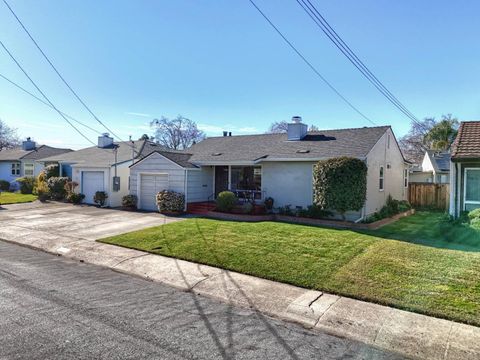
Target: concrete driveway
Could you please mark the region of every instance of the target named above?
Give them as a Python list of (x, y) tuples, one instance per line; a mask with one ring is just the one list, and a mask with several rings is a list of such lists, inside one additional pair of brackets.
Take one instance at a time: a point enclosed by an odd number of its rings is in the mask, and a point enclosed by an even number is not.
[(0, 238), (7, 240), (23, 240), (22, 242), (28, 244), (28, 239), (34, 241), (40, 238), (57, 237), (71, 238), (73, 240), (87, 240), (92, 241), (106, 237), (181, 220), (181, 218), (166, 217), (158, 213), (152, 213), (132, 212), (113, 209), (103, 209), (86, 205), (74, 205), (55, 202), (43, 204), (38, 202), (0, 206)]

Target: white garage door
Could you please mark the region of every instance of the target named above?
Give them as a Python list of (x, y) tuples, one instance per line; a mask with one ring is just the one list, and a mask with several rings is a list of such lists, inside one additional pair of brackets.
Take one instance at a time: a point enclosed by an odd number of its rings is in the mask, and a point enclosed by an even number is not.
[(168, 189), (168, 174), (152, 175), (142, 174), (140, 178), (140, 208), (144, 210), (154, 211), (158, 210), (156, 203), (156, 194), (160, 191)]
[(82, 171), (82, 192), (85, 196), (84, 202), (88, 204), (94, 204), (93, 200), (94, 196), (97, 191), (105, 191), (104, 182), (104, 172), (100, 171)]

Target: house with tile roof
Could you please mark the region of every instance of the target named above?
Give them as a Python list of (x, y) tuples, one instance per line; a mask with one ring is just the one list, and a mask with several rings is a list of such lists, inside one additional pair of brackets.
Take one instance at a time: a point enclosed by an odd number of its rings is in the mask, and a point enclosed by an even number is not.
[(97, 191), (105, 191), (108, 195), (106, 206), (115, 207), (121, 206), (122, 197), (129, 194), (130, 184), (129, 180), (130, 174), (129, 166), (149, 154), (155, 151), (161, 151), (166, 148), (149, 140), (144, 140), (120, 142), (114, 142), (114, 139), (106, 133), (98, 137), (98, 145), (71, 152), (41, 158), (36, 161), (42, 165), (54, 163), (59, 164), (60, 176), (70, 177), (71, 179), (79, 184), (78, 191), (85, 195), (84, 202), (88, 204), (94, 204), (93, 197)]
[(21, 177), (28, 176), (37, 176), (43, 169), (46, 163), (38, 163), (37, 160), (43, 158), (51, 156), (69, 153), (74, 150), (69, 149), (52, 147), (47, 145), (38, 145), (30, 138), (28, 138), (22, 142), (22, 145), (11, 149), (4, 149), (0, 151), (0, 180), (4, 180), (10, 182), (13, 189), (19, 188), (16, 180)]
[(470, 211), (480, 207), (480, 121), (464, 121), (460, 125), (457, 136), (452, 146), (450, 170), (450, 214), (457, 217), (464, 211)]
[(293, 208), (300, 207), (304, 208), (313, 204), (313, 165), (320, 160), (343, 156), (354, 157), (365, 161), (368, 167), (367, 184), (367, 199), (361, 211), (348, 213), (347, 218), (351, 220), (359, 220), (381, 209), (389, 195), (396, 199), (406, 200), (408, 195), (408, 165), (403, 156), (390, 126), (366, 127), (350, 129), (326, 130), (310, 132), (300, 118), (294, 117), (289, 125), (287, 133), (232, 136), (227, 131), (221, 137), (210, 137), (194, 145), (182, 153), (173, 154), (169, 152), (155, 151), (130, 166), (130, 193), (138, 196), (140, 209), (156, 211), (155, 194), (164, 189), (185, 193), (186, 203), (190, 205), (214, 200), (219, 193), (226, 190), (234, 191), (239, 197), (248, 196), (260, 203), (267, 197), (273, 197), (275, 207), (289, 205)]
[(442, 184), (449, 183), (450, 161), (450, 152), (445, 151), (426, 150), (423, 160), (420, 166), (410, 168), (409, 183), (429, 183)]

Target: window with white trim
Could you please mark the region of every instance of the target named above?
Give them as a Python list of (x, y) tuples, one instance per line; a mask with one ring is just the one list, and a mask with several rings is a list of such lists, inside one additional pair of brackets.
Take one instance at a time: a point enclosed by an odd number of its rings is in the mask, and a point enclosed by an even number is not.
[(383, 191), (384, 189), (384, 167), (382, 166), (380, 166), (379, 173), (379, 191)]
[(11, 166), (11, 175), (15, 176), (19, 176), (20, 174), (20, 163), (12, 163)]
[(25, 163), (24, 166), (24, 176), (34, 176), (34, 164), (32, 163)]
[(480, 168), (466, 168), (465, 171), (464, 188), (465, 186), (464, 193), (464, 210), (470, 211), (476, 208), (480, 208)]

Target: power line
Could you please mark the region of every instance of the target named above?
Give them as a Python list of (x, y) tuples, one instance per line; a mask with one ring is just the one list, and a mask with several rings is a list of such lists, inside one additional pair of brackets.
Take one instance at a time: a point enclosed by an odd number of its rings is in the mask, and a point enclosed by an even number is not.
[(249, 0), (252, 5), (263, 17), (270, 25), (282, 38), (288, 45), (307, 65), (325, 84), (351, 108), (361, 116), (372, 124), (377, 126), (377, 124), (364, 114), (356, 107), (346, 98), (313, 66), (311, 62), (306, 59), (305, 57), (286, 37), (274, 24), (260, 8), (256, 4), (253, 0)]
[(331, 26), (318, 10), (312, 3), (310, 0), (295, 0), (322, 31), (354, 66), (361, 72), (363, 76), (373, 84), (381, 94), (387, 98), (392, 104), (406, 116), (416, 123), (420, 122), (411, 111), (407, 109), (405, 105), (400, 102), (388, 89), (370, 70), (359, 58)]
[(73, 89), (65, 79), (60, 73), (49, 58), (42, 49), (27, 29), (19, 18), (14, 11), (7, 2), (8, 1), (4, 0), (3, 1), (17, 21), (21, 26), (26, 33), (46, 60), (63, 82), (77, 99), (93, 117), (99, 123), (113, 135), (121, 141), (124, 141), (118, 136), (100, 120), (86, 104)]
[(77, 133), (78, 133), (89, 142), (94, 145), (96, 146), (97, 145), (86, 136), (74, 125), (64, 116), (62, 112), (58, 110), (55, 106), (45, 94), (33, 80), (8, 49), (0, 39), (0, 44), (11, 58), (25, 75), (27, 77), (37, 90), (45, 99), (56, 112), (73, 128), (75, 129)]
[[(34, 98), (38, 101), (51, 108), (53, 108), (50, 104), (43, 100), (13, 81), (2, 74), (0, 72), (0, 77), (2, 78), (16, 87)], [(101, 135), (101, 131), (99, 131), (80, 121), (67, 114), (66, 113), (61, 111), (62, 114), (71, 120), (77, 123), (94, 132)]]

